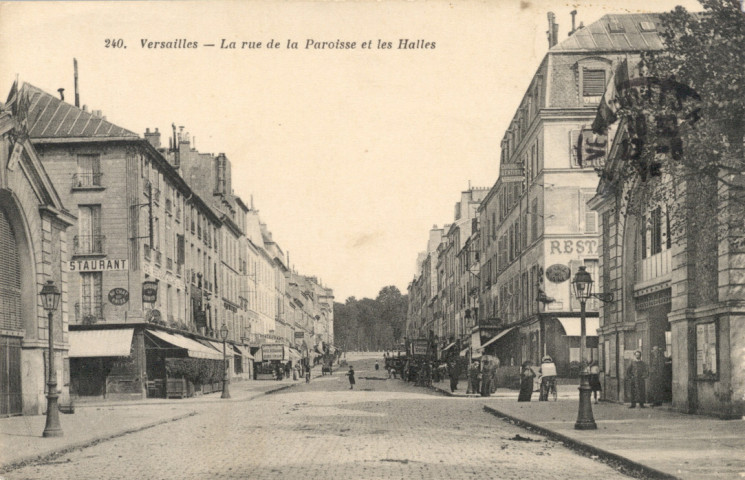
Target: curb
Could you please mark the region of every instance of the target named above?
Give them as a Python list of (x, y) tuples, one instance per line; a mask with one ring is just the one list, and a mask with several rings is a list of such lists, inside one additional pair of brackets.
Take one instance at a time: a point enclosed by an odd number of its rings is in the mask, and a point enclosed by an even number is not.
[(507, 420), (517, 426), (544, 436), (552, 440), (562, 442), (568, 448), (587, 457), (599, 457), (595, 459), (604, 463), (624, 474), (635, 478), (667, 480), (679, 480), (679, 477), (666, 473), (616, 454), (585, 443), (565, 435), (499, 411), (489, 406), (484, 406), (484, 411), (502, 419)]
[(0, 465), (0, 473), (6, 473), (27, 466), (44, 462), (79, 449), (87, 448), (103, 442), (111, 440), (122, 436), (152, 428), (167, 423), (178, 421), (199, 414), (195, 410), (188, 413), (150, 423), (142, 426), (125, 430), (64, 446), (46, 453), (31, 455), (4, 465)]

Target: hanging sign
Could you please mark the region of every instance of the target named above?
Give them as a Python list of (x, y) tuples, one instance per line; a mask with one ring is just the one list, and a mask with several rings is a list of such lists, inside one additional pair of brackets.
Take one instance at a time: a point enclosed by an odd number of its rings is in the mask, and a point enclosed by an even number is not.
[(145, 281), (142, 285), (142, 301), (145, 303), (155, 303), (157, 299), (158, 286), (157, 282), (149, 281)]
[(568, 266), (561, 264), (556, 264), (549, 266), (546, 270), (546, 276), (549, 281), (553, 283), (562, 283), (570, 278), (571, 272)]
[(115, 305), (119, 306), (123, 305), (128, 302), (129, 298), (129, 293), (126, 289), (122, 288), (114, 288), (109, 292), (108, 297), (109, 302)]

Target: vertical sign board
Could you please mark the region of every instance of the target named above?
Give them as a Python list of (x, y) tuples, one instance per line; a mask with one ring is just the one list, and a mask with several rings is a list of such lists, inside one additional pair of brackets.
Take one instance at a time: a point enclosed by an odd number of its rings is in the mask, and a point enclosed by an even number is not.
[(280, 344), (265, 344), (261, 346), (262, 352), (262, 357), (263, 361), (268, 361), (277, 360), (281, 361), (285, 359), (284, 351), (285, 353), (284, 345)]
[(414, 339), (413, 342), (413, 356), (425, 356), (428, 351), (429, 341), (426, 339)]

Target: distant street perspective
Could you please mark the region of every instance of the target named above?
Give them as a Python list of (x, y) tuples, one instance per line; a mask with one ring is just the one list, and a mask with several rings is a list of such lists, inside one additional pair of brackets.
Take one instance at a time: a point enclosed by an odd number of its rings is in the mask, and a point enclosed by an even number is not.
[(124, 479), (203, 478), (226, 479), (399, 479), (502, 478), (573, 479), (579, 470), (587, 478), (627, 478), (604, 464), (577, 455), (564, 446), (504, 422), (484, 411), (482, 400), (452, 398), (388, 377), (387, 371), (374, 369), (375, 358), (360, 356), (353, 365), (357, 376), (354, 390), (350, 390), (344, 367), (274, 394), (217, 404), (178, 406), (179, 410), (194, 408), (199, 414), (122, 437), (3, 474), (3, 479)]
[(430, 0), (237, 2), (236, 1), (106, 2), (64, 2), (0, 2), (0, 122), (0, 479), (256, 479), (325, 480), (364, 479), (745, 479), (745, 0), (459, 1)]

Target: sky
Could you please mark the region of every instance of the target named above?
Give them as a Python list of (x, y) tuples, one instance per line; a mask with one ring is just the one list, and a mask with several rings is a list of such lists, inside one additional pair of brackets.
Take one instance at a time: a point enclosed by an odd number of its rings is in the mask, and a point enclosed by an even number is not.
[[(200, 1), (128, 2), (0, 2), (0, 97), (5, 98), (16, 77), (54, 94), (62, 86), (69, 102), (73, 97), (73, 57), (78, 59), (81, 104), (103, 112), (109, 121), (140, 134), (156, 127), (167, 136), (172, 124), (186, 127), (200, 152), (225, 153), (232, 162), (234, 192), (248, 203), (250, 199), (297, 272), (318, 277), (340, 302), (351, 296), (374, 298), (384, 286), (395, 285), (403, 292), (416, 273), (416, 255), (426, 248), (429, 228), (453, 222), (455, 204), (468, 186), (491, 187), (497, 178), (500, 140), (547, 48), (547, 12), (555, 12), (562, 40), (571, 26), (570, 10), (577, 9), (577, 22), (592, 23), (606, 13), (667, 12), (679, 3), (691, 10), (701, 10), (697, 1), (652, 0), (568, 2), (550, 1), (388, 1), (332, 2)], [(146, 48), (149, 42), (174, 42), (198, 44), (197, 48)], [(321, 43), (338, 41), (356, 48), (315, 48)], [(401, 38), (430, 48), (399, 49)], [(223, 41), (236, 43), (236, 49), (220, 48)], [(297, 43), (297, 49), (288, 48), (288, 41)], [(261, 41), (261, 48), (247, 47)]]

